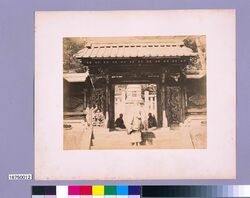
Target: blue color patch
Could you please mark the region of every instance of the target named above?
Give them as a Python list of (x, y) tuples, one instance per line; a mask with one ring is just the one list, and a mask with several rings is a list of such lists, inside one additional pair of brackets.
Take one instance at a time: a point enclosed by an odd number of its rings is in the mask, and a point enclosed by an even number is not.
[(128, 194), (131, 195), (140, 195), (141, 193), (141, 186), (129, 186), (128, 189)]
[(128, 195), (128, 186), (117, 186), (116, 189), (117, 195)]

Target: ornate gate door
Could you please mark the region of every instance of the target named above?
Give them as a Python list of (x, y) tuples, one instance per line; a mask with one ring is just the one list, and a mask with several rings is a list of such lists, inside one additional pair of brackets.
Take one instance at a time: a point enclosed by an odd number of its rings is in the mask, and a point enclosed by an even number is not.
[(168, 122), (169, 125), (177, 125), (182, 122), (183, 122), (185, 114), (184, 106), (183, 101), (183, 90), (182, 88), (178, 86), (179, 87), (166, 87), (166, 110)]

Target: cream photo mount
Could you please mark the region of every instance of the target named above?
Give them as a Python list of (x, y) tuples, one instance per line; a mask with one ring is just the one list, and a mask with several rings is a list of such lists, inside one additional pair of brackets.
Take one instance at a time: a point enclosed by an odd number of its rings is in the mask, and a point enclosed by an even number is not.
[[(101, 11), (97, 12), (77, 11), (73, 12), (65, 11), (56, 12), (46, 11), (36, 12), (35, 17), (35, 180), (42, 180), (136, 180), (163, 179), (236, 179), (236, 55), (235, 10), (167, 10), (165, 11)], [(63, 37), (118, 37), (141, 36), (179, 36), (181, 35), (206, 35), (207, 65), (207, 149), (191, 150), (187, 149), (125, 150), (63, 150)]]

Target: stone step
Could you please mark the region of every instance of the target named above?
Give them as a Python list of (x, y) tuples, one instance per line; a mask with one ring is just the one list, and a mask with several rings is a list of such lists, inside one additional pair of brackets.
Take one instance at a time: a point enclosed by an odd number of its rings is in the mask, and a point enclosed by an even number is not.
[(94, 134), (93, 135), (93, 139), (104, 139), (102, 138), (109, 139), (121, 139), (126, 138), (124, 139), (131, 137), (128, 135), (118, 135), (120, 136), (114, 135), (100, 135), (102, 136)]
[(108, 146), (116, 145), (120, 146), (125, 145), (130, 145), (130, 141), (129, 140), (121, 141), (122, 140), (117, 141), (119, 140), (115, 141), (116, 140), (108, 141), (93, 140), (92, 141), (93, 146), (102, 145), (110, 145)]
[(130, 136), (125, 132), (116, 132), (98, 131), (94, 131), (94, 139), (92, 139), (92, 144), (91, 149), (181, 149), (191, 149), (194, 147), (190, 136), (190, 133), (185, 130), (171, 130), (168, 128), (160, 128), (162, 129), (157, 129), (151, 132), (143, 132), (142, 134), (144, 138), (143, 145), (137, 146), (132, 146), (130, 140)]
[(155, 145), (151, 145), (147, 144), (148, 145), (132, 146), (131, 144), (127, 145), (111, 145), (113, 146), (107, 145), (101, 145), (91, 146), (92, 151), (93, 150), (104, 149), (109, 150), (116, 149), (120, 150), (125, 149), (158, 149), (193, 149), (193, 146), (190, 144), (182, 145), (184, 144), (178, 144), (170, 142), (171, 143), (165, 142), (163, 143), (159, 142), (158, 143), (157, 148)]
[(100, 142), (100, 143), (111, 142), (121, 142), (128, 141), (130, 140), (130, 136), (125, 136), (121, 137), (113, 136), (114, 137), (110, 136), (112, 137), (101, 137), (103, 138), (99, 137), (95, 137), (91, 140), (93, 141)]
[(110, 145), (99, 145), (97, 146), (91, 146), (91, 150), (105, 150), (103, 149), (107, 150), (111, 150), (115, 149), (118, 150), (133, 149), (133, 148), (136, 149), (136, 148), (135, 146), (127, 145), (120, 145), (122, 146), (113, 145), (111, 148)]
[(126, 131), (118, 132), (114, 132), (104, 131), (99, 128), (98, 130), (98, 127), (96, 131), (94, 128), (93, 135), (92, 144), (91, 149), (111, 149), (109, 148), (116, 149), (125, 149), (130, 147), (131, 145), (129, 136)]

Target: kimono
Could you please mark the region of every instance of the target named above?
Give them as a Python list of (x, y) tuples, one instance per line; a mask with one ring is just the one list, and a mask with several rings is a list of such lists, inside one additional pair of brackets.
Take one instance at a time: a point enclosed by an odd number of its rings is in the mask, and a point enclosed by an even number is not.
[(144, 112), (142, 110), (138, 109), (135, 113), (134, 111), (133, 117), (131, 122), (130, 137), (131, 137), (130, 139), (131, 143), (137, 143), (142, 142), (142, 136), (141, 138), (142, 134), (142, 129), (144, 129)]

